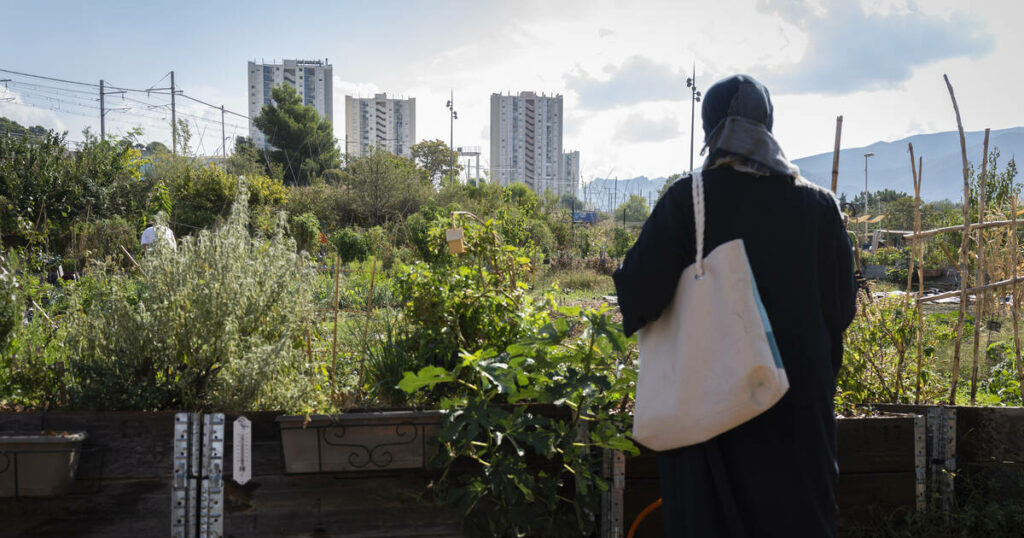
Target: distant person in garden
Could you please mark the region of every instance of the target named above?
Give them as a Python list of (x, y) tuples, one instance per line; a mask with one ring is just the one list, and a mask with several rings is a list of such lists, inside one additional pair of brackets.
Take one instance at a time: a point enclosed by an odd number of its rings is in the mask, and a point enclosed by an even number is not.
[(150, 221), (149, 226), (143, 231), (140, 241), (142, 247), (144, 251), (150, 250), (159, 242), (167, 246), (176, 252), (176, 244), (175, 237), (171, 229), (163, 225), (154, 223)]
[[(851, 247), (836, 200), (831, 193), (806, 181), (786, 158), (772, 134), (773, 110), (768, 89), (750, 76), (736, 75), (718, 82), (707, 91), (701, 108), (707, 156), (703, 166), (706, 214), (705, 255), (726, 241), (741, 237), (791, 385), (784, 397), (765, 413), (706, 442), (658, 454), (667, 537), (835, 537), (838, 515), (835, 492), (839, 476), (836, 457), (836, 423), (832, 403), (842, 356), (842, 336), (855, 314), (855, 289)], [(695, 262), (695, 229), (690, 176), (679, 179), (659, 201), (614, 277), (627, 336), (658, 318), (672, 299), (683, 269)]]

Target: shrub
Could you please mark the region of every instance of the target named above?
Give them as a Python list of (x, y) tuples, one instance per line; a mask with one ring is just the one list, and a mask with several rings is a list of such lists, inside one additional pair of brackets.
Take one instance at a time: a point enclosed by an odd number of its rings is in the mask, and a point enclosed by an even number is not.
[(610, 248), (608, 250), (608, 254), (613, 257), (618, 258), (625, 256), (626, 252), (630, 249), (634, 241), (634, 237), (625, 229), (621, 227), (616, 227), (612, 229), (612, 235)]
[(0, 350), (4, 349), (9, 341), (16, 327), (21, 323), (23, 316), (24, 302), (20, 296), (18, 283), (13, 274), (0, 267)]
[(181, 242), (177, 253), (165, 248), (155, 248), (139, 260), (141, 274), (137, 279), (115, 273), (100, 274), (88, 302), (81, 298), (71, 322), (71, 346), (78, 358), (72, 365), (77, 384), (73, 389), (74, 402), (78, 407), (108, 409), (298, 409), (318, 405), (316, 364), (305, 363), (299, 349), (311, 303), (312, 270), (297, 257), (294, 242), (283, 234), (283, 224), (269, 240), (248, 233), (248, 191), (240, 184), (231, 214), (223, 226), (214, 231), (203, 231)]
[(141, 217), (151, 182), (140, 181), (142, 168), (147, 162), (132, 145), (130, 137), (123, 141), (100, 140), (86, 132), (84, 143), (73, 153), (67, 150), (65, 136), (49, 132), (41, 137), (0, 137), (0, 200), (0, 236), (8, 246), (46, 245), (55, 252), (62, 252), (66, 246), (70, 224), (81, 220), (110, 218), (118, 215), (130, 220)]
[(330, 241), (343, 261), (347, 263), (349, 262), (366, 260), (370, 253), (370, 245), (366, 236), (354, 228), (343, 228), (332, 234)]
[(298, 251), (303, 251), (312, 252), (319, 247), (319, 243), (321, 234), (319, 223), (316, 216), (312, 213), (303, 213), (303, 214), (291, 217), (291, 230), (292, 236), (295, 240)]
[(583, 291), (593, 291), (608, 285), (608, 278), (588, 269), (570, 270), (560, 274), (557, 277), (558, 282), (564, 289)]
[[(480, 225), (467, 223), (465, 228), (467, 249), (465, 254), (458, 257), (447, 255), (452, 265), (417, 263), (397, 275), (397, 284), (406, 306), (405, 311), (412, 328), (412, 337), (417, 341), (420, 356), (434, 364), (451, 367), (459, 350), (475, 351), (487, 346), (502, 347), (535, 330), (545, 317), (527, 293), (526, 278), (532, 270), (531, 259), (519, 248), (499, 244), (495, 223)], [(443, 228), (432, 228), (431, 234), (443, 246)]]
[[(609, 488), (601, 477), (602, 449), (622, 450), (635, 455), (639, 452), (627, 436), (631, 415), (620, 412), (623, 404), (632, 396), (636, 375), (627, 354), (627, 341), (618, 325), (611, 323), (607, 310), (582, 311), (578, 308), (563, 308), (550, 312), (554, 321), (542, 328), (537, 336), (526, 338), (510, 346), (463, 353), (459, 364), (450, 369), (429, 366), (405, 374), (399, 386), (412, 394), (441, 384), (454, 392), (440, 404), (447, 412), (439, 437), (443, 444), (431, 464), (444, 470), (433, 490), (436, 499), (458, 509), (468, 536), (590, 536), (599, 524), (601, 493)], [(548, 411), (542, 413), (537, 403), (549, 405)]]

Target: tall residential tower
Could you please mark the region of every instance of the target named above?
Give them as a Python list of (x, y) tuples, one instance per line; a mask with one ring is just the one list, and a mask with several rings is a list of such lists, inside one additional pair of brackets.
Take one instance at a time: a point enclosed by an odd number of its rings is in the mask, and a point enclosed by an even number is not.
[(375, 147), (380, 148), (400, 156), (411, 158), (411, 146), (416, 143), (415, 132), (415, 98), (401, 99), (389, 98), (383, 93), (370, 98), (357, 98), (349, 96), (345, 97), (346, 119), (346, 137), (343, 143), (345, 152), (357, 156), (365, 156), (372, 152)]
[(267, 137), (253, 125), (252, 119), (259, 115), (263, 106), (271, 103), (271, 90), (276, 86), (287, 84), (295, 88), (301, 97), (304, 105), (313, 106), (320, 115), (333, 123), (333, 100), (332, 67), (326, 60), (283, 60), (281, 64), (264, 64), (248, 61), (250, 136), (257, 147), (268, 147)]
[(563, 142), (562, 95), (549, 96), (528, 92), (522, 92), (516, 95), (491, 94), (491, 179), (504, 186), (517, 181), (525, 182), (533, 191), (540, 193), (550, 190), (558, 194), (570, 192), (562, 179), (563, 158), (562, 154)]

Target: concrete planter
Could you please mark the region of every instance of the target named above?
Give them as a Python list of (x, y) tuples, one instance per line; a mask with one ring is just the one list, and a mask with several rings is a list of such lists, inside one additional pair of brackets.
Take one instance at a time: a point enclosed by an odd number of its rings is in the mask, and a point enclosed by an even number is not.
[(409, 469), (422, 468), (436, 451), (436, 437), (444, 416), (438, 410), (425, 411), (391, 411), (346, 413), (338, 415), (280, 416), (276, 420), (280, 427), (285, 472), (289, 474)]
[(77, 432), (58, 434), (15, 432), (1, 432), (0, 437), (0, 497), (13, 497), (30, 496), (37, 497), (61, 495), (67, 493), (75, 479), (82, 443), (86, 437), (86, 432)]

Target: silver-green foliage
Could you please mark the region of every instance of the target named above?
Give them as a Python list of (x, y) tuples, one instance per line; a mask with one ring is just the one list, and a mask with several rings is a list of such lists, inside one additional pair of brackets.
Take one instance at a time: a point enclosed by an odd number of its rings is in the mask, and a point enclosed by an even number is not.
[(312, 269), (296, 252), (294, 241), (283, 233), (283, 221), (271, 237), (250, 236), (248, 230), (247, 190), (241, 184), (229, 219), (220, 227), (184, 239), (176, 252), (164, 246), (146, 253), (140, 260), (140, 277), (112, 273), (101, 276), (97, 291), (87, 300), (80, 298), (79, 314), (73, 318), (73, 348), (79, 359), (72, 362), (76, 381), (74, 391), (78, 407), (113, 409), (217, 409), (222, 410), (277, 409), (297, 410), (318, 406), (316, 385), (322, 368), (307, 362), (300, 343), (312, 305)]

